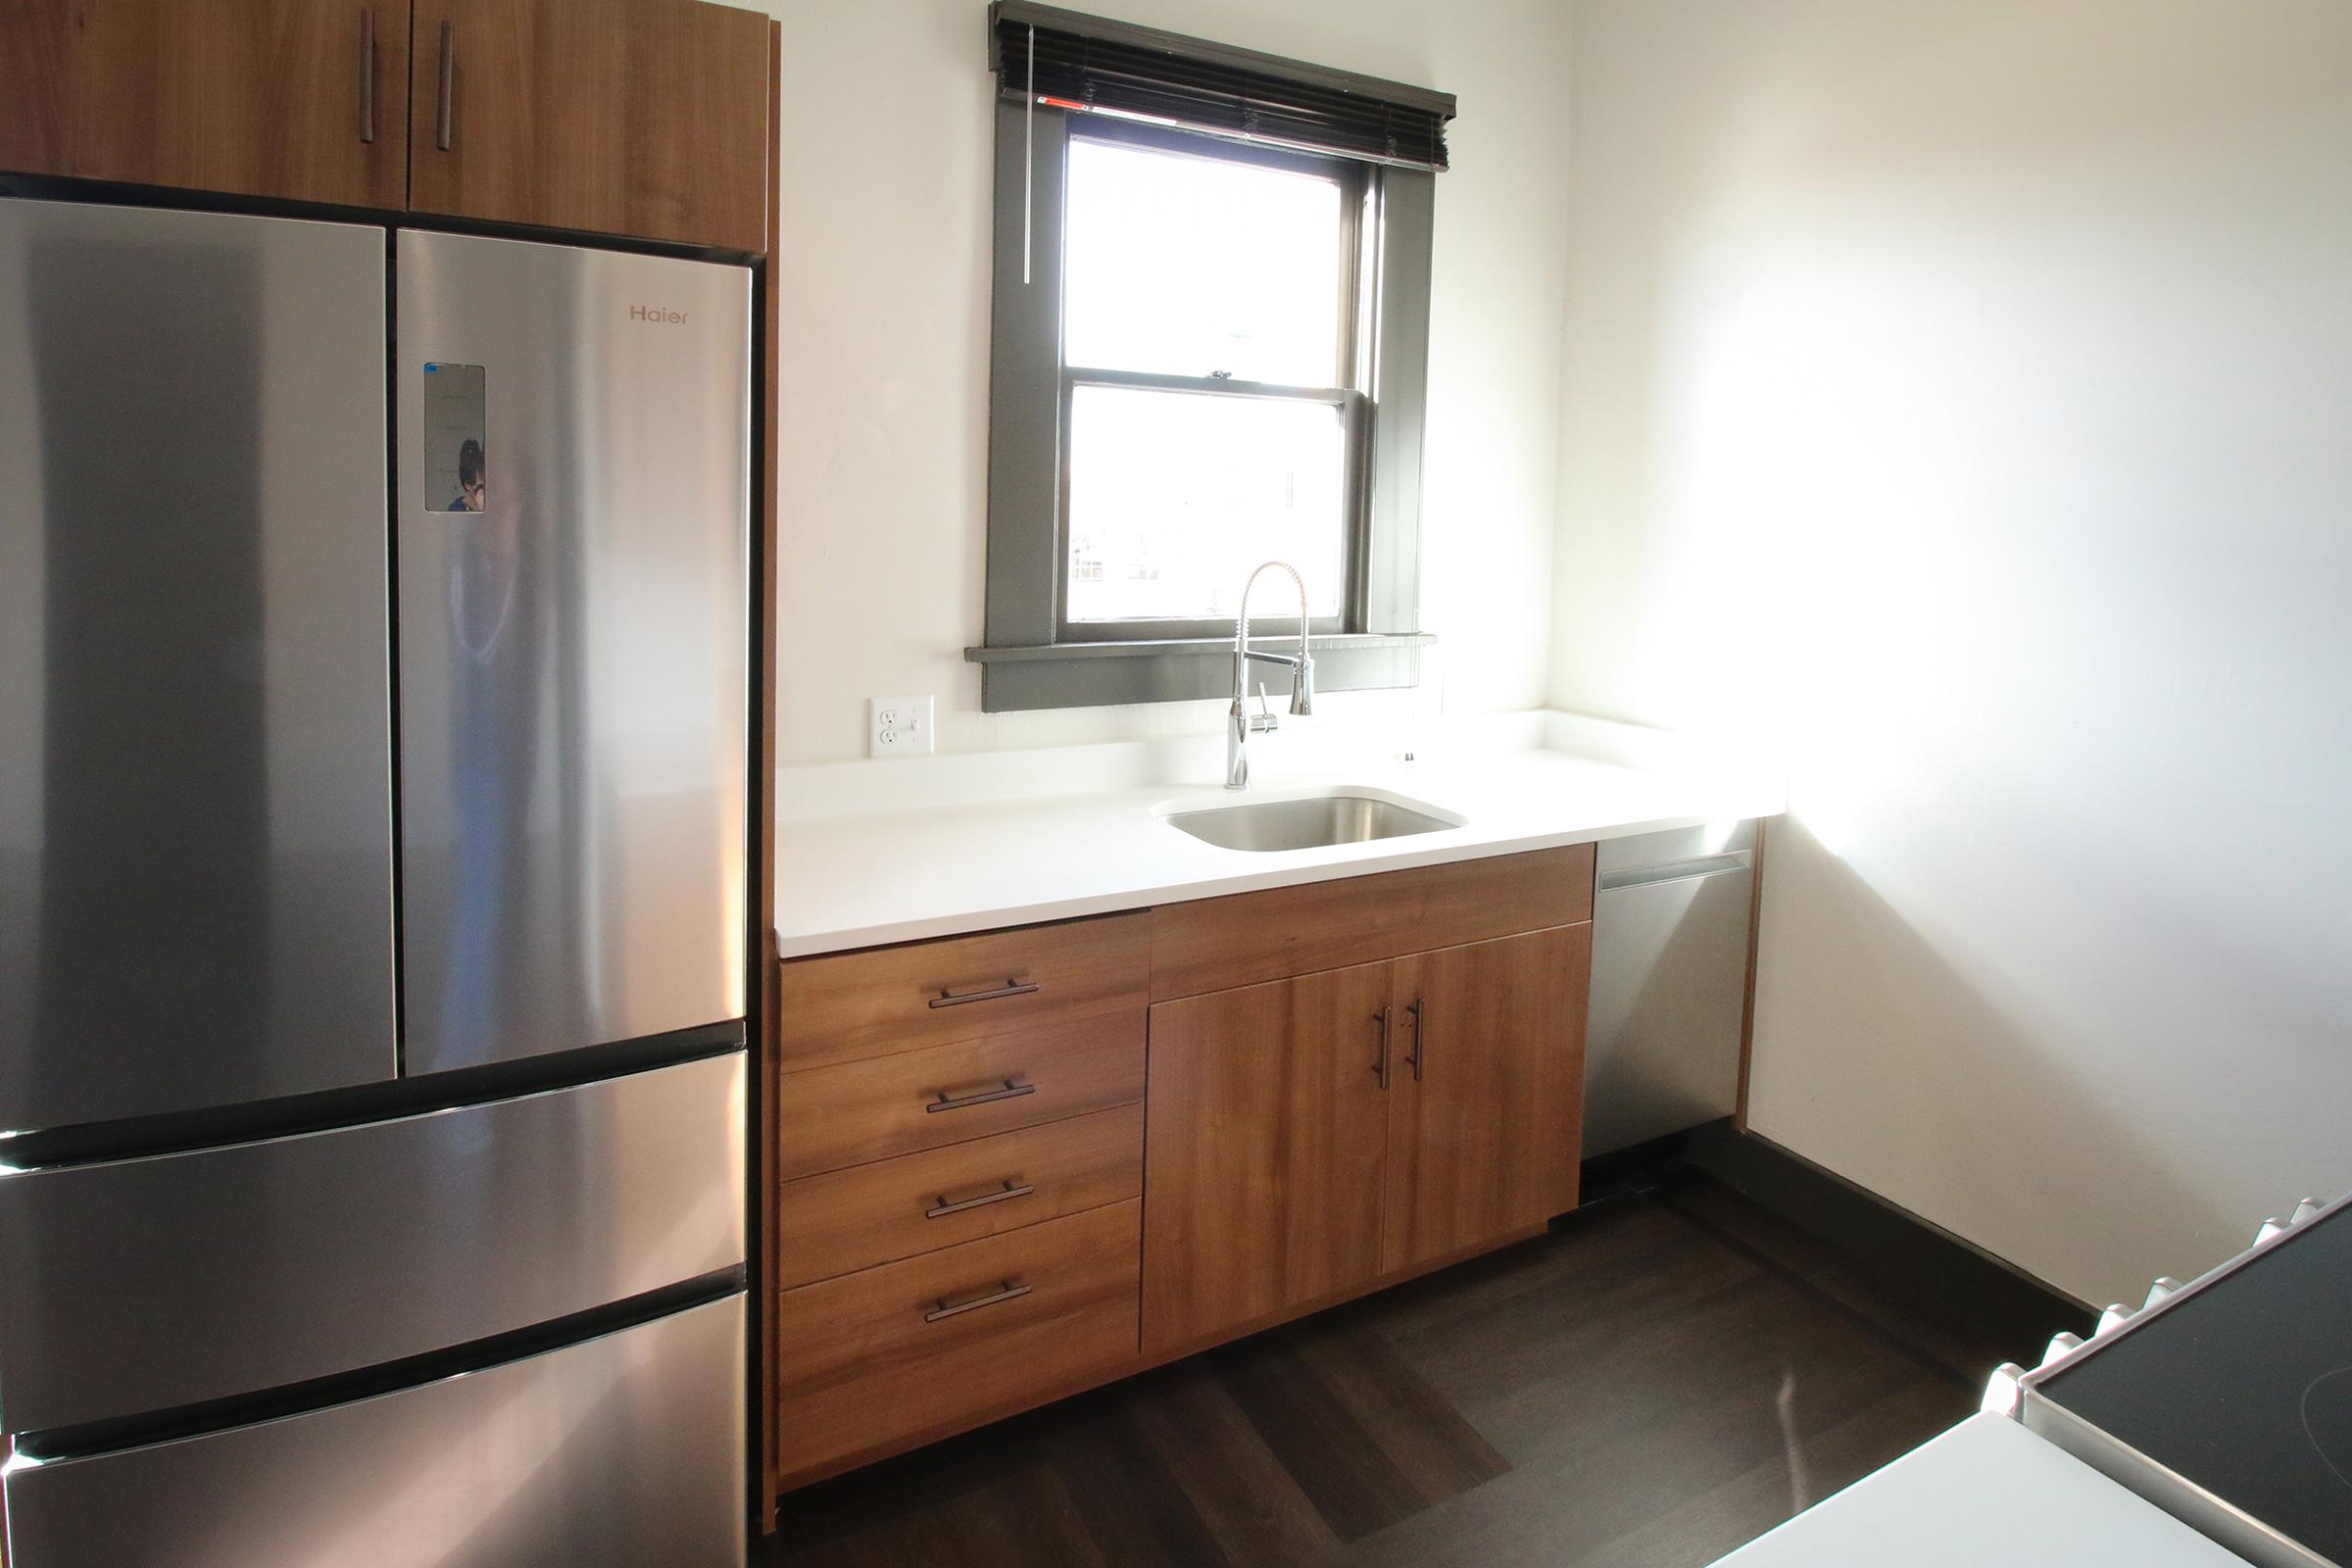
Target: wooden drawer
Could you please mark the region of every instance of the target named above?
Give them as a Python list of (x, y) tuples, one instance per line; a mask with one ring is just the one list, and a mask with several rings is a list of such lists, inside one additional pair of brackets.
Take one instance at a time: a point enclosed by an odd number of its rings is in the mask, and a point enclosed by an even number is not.
[(1140, 1005), (1130, 1012), (778, 1075), (776, 1089), (777, 1175), (786, 1179), (879, 1160), (1138, 1102), (1144, 1094), (1146, 1012)]
[(942, 1435), (1070, 1390), (1137, 1356), (1141, 1200), (1130, 1200), (779, 1294), (778, 1305), (777, 1443), (784, 1484), (802, 1483), (884, 1447)]
[(867, 1058), (965, 1039), (1125, 1010), (1142, 1013), (1150, 968), (1150, 917), (1141, 912), (791, 961), (782, 964), (778, 1050), (784, 1070)]
[(777, 1284), (788, 1289), (1136, 1198), (1141, 1192), (1144, 1119), (1141, 1105), (1131, 1105), (783, 1183), (777, 1206)]
[(1421, 867), (1163, 906), (1151, 912), (1152, 953), (1151, 994), (1153, 1001), (1211, 992), (1586, 921), (1592, 915), (1594, 850), (1590, 844)]

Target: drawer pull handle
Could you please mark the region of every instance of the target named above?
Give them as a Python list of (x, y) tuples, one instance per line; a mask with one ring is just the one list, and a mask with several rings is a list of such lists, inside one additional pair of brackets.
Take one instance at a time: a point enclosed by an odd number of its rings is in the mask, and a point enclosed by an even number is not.
[(944, 1007), (1002, 999), (1036, 993), (1041, 989), (1038, 983), (1022, 982), (1008, 976), (1004, 986), (958, 994), (942, 987), (938, 996), (929, 1001), (928, 1005), (935, 1009)]
[(1035, 1190), (1034, 1184), (1018, 1185), (1006, 1179), (1000, 1190), (994, 1190), (967, 1199), (952, 1201), (944, 1195), (937, 1196), (936, 1205), (925, 1210), (925, 1217), (931, 1219), (949, 1216), (984, 1206), (1031, 1195)]
[(1017, 1083), (1007, 1077), (1001, 1088), (960, 1097), (953, 1098), (945, 1091), (939, 1091), (936, 1099), (925, 1105), (926, 1113), (938, 1113), (1035, 1094), (1037, 1086), (1033, 1083)]
[(1000, 1281), (997, 1289), (984, 1295), (957, 1302), (952, 1302), (946, 1298), (939, 1298), (933, 1309), (924, 1313), (925, 1323), (936, 1322), (967, 1312), (1018, 1298), (1032, 1293), (1032, 1286), (1006, 1279)]

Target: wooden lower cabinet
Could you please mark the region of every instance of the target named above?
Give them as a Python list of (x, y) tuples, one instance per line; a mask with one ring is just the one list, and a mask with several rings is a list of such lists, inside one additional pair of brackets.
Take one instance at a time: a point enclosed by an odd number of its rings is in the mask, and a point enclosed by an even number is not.
[(1544, 1222), (1576, 1206), (1583, 1112), (1584, 1052), (1592, 926), (1587, 923), (1414, 956), (1393, 965), (1400, 1058), (1392, 1082), (1383, 1271), (1407, 1268)]
[(1227, 1327), (1265, 1318), (1366, 1283), (1382, 1271), (1381, 1199), (1388, 1148), (1388, 1105), (1381, 1079), (1383, 1011), (1390, 1006), (1391, 965), (1381, 962), (1160, 1004), (1152, 1008), (1146, 1164), (1144, 1349), (1148, 1352), (1189, 1346)]
[(1582, 924), (1155, 1004), (1152, 1010), (1147, 1135), (1143, 1329), (1146, 1352), (1179, 1350), (1527, 1231), (1575, 1206), (1581, 1134), (1583, 1053), (1591, 925)]
[(1144, 1108), (1132, 1104), (783, 1183), (778, 1200), (777, 1281), (787, 1289), (1139, 1197)]
[(1139, 1101), (1145, 1090), (1145, 1019), (1139, 1007), (1131, 1017), (1093, 1019), (1003, 1036), (991, 1036), (869, 1060), (780, 1074), (776, 1084), (780, 1174), (799, 1176), (932, 1148)]
[[(1535, 1234), (1578, 1200), (1593, 853), (1583, 846), (1087, 920), (793, 961), (777, 971), (783, 1009), (771, 1094), (775, 1212), (768, 1284), (775, 1293), (771, 1475), (789, 1490)], [(1268, 952), (1307, 972), (1267, 974)]]
[(783, 1293), (776, 1298), (779, 1358), (776, 1440), (783, 1484), (792, 1486), (839, 1470), (880, 1450), (1007, 1413), (1123, 1367), (1136, 1358), (1140, 1203), (1129, 1200)]

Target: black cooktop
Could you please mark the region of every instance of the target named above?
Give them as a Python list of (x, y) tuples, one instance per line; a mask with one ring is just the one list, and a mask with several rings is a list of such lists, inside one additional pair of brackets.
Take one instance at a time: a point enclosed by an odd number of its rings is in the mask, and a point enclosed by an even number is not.
[(2352, 1568), (2352, 1200), (2335, 1204), (2032, 1382), (2032, 1393), (2106, 1435), (2133, 1454), (2217, 1499), (2311, 1556), (2282, 1551), (2268, 1560), (2293, 1563), (2312, 1560)]

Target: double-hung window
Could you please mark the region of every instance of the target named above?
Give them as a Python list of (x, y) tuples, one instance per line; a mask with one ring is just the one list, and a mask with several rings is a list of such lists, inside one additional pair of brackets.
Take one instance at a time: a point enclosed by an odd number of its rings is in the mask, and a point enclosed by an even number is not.
[[(994, 8), (1000, 102), (986, 644), (967, 653), (984, 666), (984, 704), (990, 710), (1220, 696), (1230, 676), (1229, 645), (1244, 581), (1261, 561), (1288, 561), (1305, 581), (1324, 689), (1411, 684), (1417, 669), (1418, 479), (1433, 183), (1450, 98), (1006, 0)], [(1250, 609), (1287, 631), (1296, 624), (1296, 595), (1267, 581)]]

